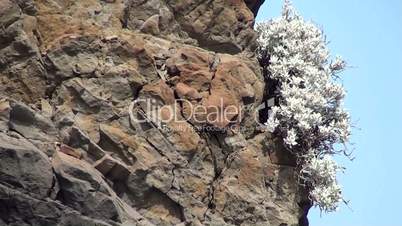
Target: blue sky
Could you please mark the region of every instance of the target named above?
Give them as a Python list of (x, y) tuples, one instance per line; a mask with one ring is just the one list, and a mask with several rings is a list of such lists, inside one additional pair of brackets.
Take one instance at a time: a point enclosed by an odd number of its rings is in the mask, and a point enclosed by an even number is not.
[[(320, 215), (319, 209), (311, 209), (309, 216), (311, 226), (402, 226), (402, 55), (402, 0), (294, 0), (293, 4), (306, 19), (311, 19), (322, 28), (330, 42), (329, 46), (333, 55), (339, 54), (345, 58), (352, 67), (343, 73), (343, 82), (348, 92), (346, 105), (359, 129), (354, 129), (352, 137), (355, 161), (351, 162), (341, 157), (340, 162), (347, 167), (347, 171), (339, 177), (346, 199), (350, 200), (350, 208), (344, 205), (339, 212)], [(257, 21), (268, 19), (280, 15), (282, 0), (266, 0), (259, 13)]]

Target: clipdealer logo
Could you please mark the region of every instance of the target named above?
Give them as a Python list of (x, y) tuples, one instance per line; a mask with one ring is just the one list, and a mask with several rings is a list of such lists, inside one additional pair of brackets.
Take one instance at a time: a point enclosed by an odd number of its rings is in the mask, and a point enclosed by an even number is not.
[[(228, 129), (233, 130), (241, 130), (239, 124), (242, 119), (245, 112), (241, 106), (225, 104), (224, 98), (219, 99), (218, 103), (209, 105), (201, 103), (193, 103), (186, 99), (175, 99), (174, 103), (170, 104), (162, 104), (158, 101), (152, 98), (140, 98), (131, 102), (128, 110), (131, 122), (138, 124), (145, 123), (151, 123), (164, 130), (169, 129), (166, 125), (173, 123), (181, 124), (185, 122), (191, 122), (195, 130), (200, 131), (223, 131)], [(252, 113), (257, 127), (261, 129), (265, 127), (265, 124), (259, 122), (259, 110), (265, 107), (261, 105)], [(188, 129), (188, 127), (178, 128), (174, 128), (183, 130)], [(185, 113), (183, 113), (183, 106), (185, 106)]]

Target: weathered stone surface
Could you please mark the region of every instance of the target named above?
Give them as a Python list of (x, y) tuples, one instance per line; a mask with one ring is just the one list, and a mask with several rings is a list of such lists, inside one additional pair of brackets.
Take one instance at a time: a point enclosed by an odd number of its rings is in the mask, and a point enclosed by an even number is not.
[(52, 163), (60, 185), (60, 191), (58, 194), (58, 199), (62, 200), (62, 202), (85, 215), (105, 220), (109, 220), (117, 217), (118, 212), (114, 206), (107, 184), (103, 180), (100, 174), (95, 171), (90, 165), (77, 159), (59, 152), (53, 157)]
[(0, 99), (0, 132), (8, 131), (9, 126), (8, 123), (10, 119), (10, 112), (11, 108), (9, 103), (10, 102), (5, 99)]
[(25, 1), (25, 3), (17, 4), (17, 1), (3, 0), (0, 3), (0, 34), (0, 93), (9, 97), (15, 98), (30, 103), (36, 102), (38, 98), (44, 97), (46, 89), (46, 74), (38, 47), (38, 30), (37, 19), (30, 14), (36, 10), (32, 1)]
[(65, 154), (69, 155), (78, 159), (81, 159), (82, 155), (82, 153), (80, 151), (69, 146), (64, 144), (60, 144), (56, 143), (57, 147), (58, 145), (57, 151), (59, 151)]
[[(188, 100), (183, 102), (183, 113), (185, 117), (189, 117), (193, 123), (198, 124), (202, 122), (215, 126), (219, 128), (223, 128), (234, 122), (242, 122), (244, 116), (248, 116), (262, 99), (263, 85), (259, 76), (243, 62), (247, 60), (227, 55), (218, 54), (214, 55), (207, 52), (199, 51), (196, 49), (184, 48), (179, 50), (170, 58), (166, 62), (169, 74), (173, 77), (171, 82), (176, 83), (176, 93), (183, 99)], [(207, 110), (197, 112), (197, 109)], [(212, 116), (207, 119), (206, 115)], [(247, 110), (247, 105), (251, 105)]]
[(4, 133), (0, 133), (0, 180), (2, 184), (25, 193), (27, 193), (34, 197), (43, 198), (48, 196), (52, 191), (52, 187), (55, 179), (52, 172), (52, 168), (50, 162), (45, 154), (36, 148), (34, 145), (24, 138), (16, 134), (8, 135)]
[(224, 1), (218, 0), (210, 1), (199, 0), (195, 1), (168, 1), (168, 2), (181, 26), (190, 36), (198, 41), (200, 46), (217, 52), (234, 53), (240, 52), (250, 45), (255, 39), (255, 34), (252, 28), (254, 22), (254, 18), (252, 12), (247, 7), (244, 1)]
[(101, 172), (104, 176), (113, 181), (116, 180), (123, 180), (123, 181), (127, 178), (130, 173), (130, 172), (127, 166), (123, 163), (113, 158), (108, 155), (105, 155), (102, 159), (98, 160), (94, 165), (94, 168)]
[(43, 116), (40, 111), (35, 110), (20, 102), (13, 101), (9, 101), (10, 105), (10, 116), (8, 123), (9, 129), (17, 132), (26, 138), (39, 149), (44, 152), (49, 156), (51, 156), (55, 150), (54, 144), (58, 141), (58, 132), (55, 126), (52, 121), (48, 118)]
[[(231, 155), (229, 165), (222, 173), (219, 179), (215, 182), (214, 199), (215, 208), (206, 214), (227, 219), (225, 222), (236, 225), (298, 225), (299, 217), (301, 211), (297, 203), (302, 201), (302, 196), (297, 196), (300, 192), (297, 184), (288, 182), (295, 180), (295, 175), (294, 168), (290, 167), (271, 164), (268, 158), (251, 146), (239, 150)], [(277, 209), (277, 205), (290, 211), (284, 212)]]
[(0, 223), (2, 225), (14, 225), (25, 226), (40, 225), (49, 226), (53, 225), (68, 226), (79, 226), (83, 225), (90, 226), (113, 226), (117, 224), (110, 224), (100, 220), (90, 218), (80, 214), (80, 213), (66, 206), (63, 206), (60, 202), (47, 199), (38, 199), (23, 193), (17, 190), (14, 190), (0, 183), (0, 216), (1, 214)]
[(175, 39), (184, 39), (188, 41), (188, 37), (196, 40), (201, 47), (218, 52), (231, 53), (238, 53), (253, 45), (256, 35), (252, 28), (254, 21), (253, 11), (255, 14), (262, 2), (258, 1), (229, 1), (215, 0), (211, 1), (199, 0), (195, 1), (175, 0), (163, 1), (159, 0), (145, 1), (128, 1), (125, 13), (125, 22), (127, 27), (131, 29), (138, 30), (155, 35), (163, 34), (162, 36)]
[(257, 10), (264, 0), (195, 0), (153, 0), (147, 1), (99, 0), (0, 0), (0, 225), (116, 226), (141, 225), (229, 225), (297, 225), (305, 220), (310, 205), (305, 193), (294, 178), (295, 166), (294, 158), (273, 135), (259, 130), (256, 114), (263, 100), (266, 87), (259, 65), (253, 55), (255, 33), (252, 28)]
[(58, 133), (52, 121), (44, 117), (39, 113), (36, 112), (32, 109), (25, 105), (21, 103), (15, 102), (10, 103), (11, 108), (10, 115), (10, 127), (22, 135), (26, 138), (34, 140), (38, 140), (48, 142), (56, 141), (56, 136), (57, 138)]
[(129, 224), (138, 224), (143, 220), (137, 212), (119, 199), (115, 193), (103, 179), (100, 172), (96, 171), (91, 165), (85, 162), (59, 152), (55, 154), (52, 162), (57, 178), (60, 184), (60, 190), (56, 198), (68, 206), (76, 210), (82, 214), (91, 218), (103, 220), (107, 222), (119, 222)]

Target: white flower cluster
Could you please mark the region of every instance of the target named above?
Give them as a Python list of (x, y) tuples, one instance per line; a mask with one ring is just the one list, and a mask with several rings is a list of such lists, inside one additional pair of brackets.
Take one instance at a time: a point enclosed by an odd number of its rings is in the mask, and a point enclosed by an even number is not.
[(337, 165), (337, 163), (332, 159), (330, 155), (326, 155), (322, 158), (316, 158), (312, 153), (305, 158), (305, 161), (302, 167), (301, 174), (308, 181), (314, 189), (310, 193), (310, 198), (315, 201), (315, 205), (319, 206), (322, 210), (327, 212), (336, 211), (338, 208), (338, 203), (343, 200), (341, 192), (341, 187), (337, 184), (336, 177), (336, 173), (343, 170), (343, 168)]
[(285, 146), (295, 154), (301, 162), (301, 166), (305, 181), (311, 188), (310, 198), (324, 211), (334, 211), (342, 198), (340, 188), (336, 183), (336, 173), (338, 168), (335, 162), (329, 159), (330, 155), (338, 152), (335, 147), (336, 143), (347, 144), (350, 133), (350, 119), (342, 104), (345, 92), (342, 86), (334, 82), (338, 73), (344, 69), (347, 64), (338, 56), (331, 62), (323, 32), (312, 23), (305, 21), (298, 14), (291, 5), (289, 1), (285, 1), (282, 17), (257, 24), (256, 29), (259, 33), (257, 53), (266, 75), (276, 85), (277, 89), (272, 95), (276, 101), (276, 105), (271, 109), (267, 124), (268, 131), (281, 135), (284, 139)]

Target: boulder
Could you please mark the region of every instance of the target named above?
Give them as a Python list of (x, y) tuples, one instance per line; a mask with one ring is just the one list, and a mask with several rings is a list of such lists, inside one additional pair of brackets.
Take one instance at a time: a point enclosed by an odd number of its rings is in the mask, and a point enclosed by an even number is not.
[(63, 205), (58, 201), (47, 199), (38, 199), (29, 195), (0, 184), (0, 225), (16, 225), (23, 226), (40, 225), (49, 226), (53, 225), (64, 226), (79, 226), (83, 225), (90, 226), (111, 226), (122, 225), (117, 223), (109, 223), (82, 215), (73, 209)]
[(114, 205), (108, 185), (102, 178), (101, 174), (95, 170), (92, 166), (87, 163), (60, 152), (56, 152), (52, 160), (52, 163), (58, 180), (60, 185), (60, 190), (58, 194), (58, 199), (68, 206), (78, 211), (84, 215), (104, 220), (112, 220), (118, 218), (118, 211)]
[(47, 156), (26, 139), (17, 134), (10, 134), (10, 135), (0, 132), (0, 178), (1, 184), (13, 189), (29, 195), (36, 198), (45, 198), (51, 195), (55, 179), (52, 170), (51, 164)]
[(85, 216), (107, 222), (120, 224), (145, 225), (151, 225), (148, 221), (143, 218), (140, 214), (121, 200), (103, 178), (101, 173), (86, 162), (60, 152), (57, 152), (52, 161), (55, 172), (60, 185), (60, 190), (57, 195), (57, 199), (67, 206), (77, 211)]
[(19, 102), (11, 102), (10, 105), (11, 109), (10, 114), (10, 128), (16, 131), (25, 137), (25, 138), (47, 142), (55, 142), (57, 139), (58, 133), (52, 121), (24, 104)]

